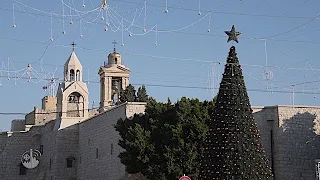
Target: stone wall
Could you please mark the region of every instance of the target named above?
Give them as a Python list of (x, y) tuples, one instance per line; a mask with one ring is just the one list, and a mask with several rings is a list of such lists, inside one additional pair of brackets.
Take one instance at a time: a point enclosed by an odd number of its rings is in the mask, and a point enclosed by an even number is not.
[(46, 96), (42, 98), (42, 109), (47, 110), (56, 110), (57, 100), (56, 96)]
[(56, 163), (57, 156), (56, 156), (59, 151), (57, 147), (57, 135), (58, 131), (54, 131), (54, 125), (55, 125), (54, 121), (52, 121), (43, 126), (33, 126), (30, 131), (36, 131), (41, 132), (40, 142), (39, 142), (38, 146), (42, 146), (43, 150), (42, 153), (39, 166), (37, 168), (40, 175), (44, 174), (45, 178), (43, 179), (48, 180), (55, 179), (54, 176), (55, 172), (58, 167), (57, 162)]
[(270, 167), (273, 168), (274, 157), (273, 156), (273, 146), (274, 148), (273, 139), (273, 134), (274, 134), (273, 130), (274, 122), (276, 122), (278, 118), (278, 114), (276, 106), (271, 106), (273, 107), (252, 107), (254, 117), (255, 117), (256, 122), (261, 138), (261, 142), (263, 147), (265, 151), (266, 157), (268, 158), (269, 162), (268, 162)]
[[(59, 130), (55, 139), (56, 141), (56, 145), (55, 147), (57, 152), (54, 158), (52, 165), (54, 169), (54, 176), (53, 176), (55, 180), (65, 180), (76, 179), (77, 177), (77, 167), (79, 159), (78, 153), (79, 141), (79, 133), (78, 128), (71, 127), (73, 128), (68, 128), (60, 130)], [(72, 162), (72, 167), (67, 167), (67, 159), (70, 159)], [(79, 126), (77, 125), (73, 125), (77, 127)]]
[(128, 117), (128, 118), (133, 116), (135, 114), (143, 113), (143, 115), (146, 107), (146, 103), (144, 102), (127, 102), (126, 109), (126, 117)]
[(318, 116), (316, 116), (320, 114), (320, 107), (297, 107), (299, 106), (292, 107), (278, 106), (279, 117), (279, 121), (277, 123), (277, 127), (274, 129), (275, 135), (274, 141), (275, 145), (275, 151), (274, 155), (275, 161), (275, 173), (276, 179), (287, 179), (296, 180), (315, 179), (315, 159), (319, 159), (320, 155), (320, 137), (315, 133), (319, 131), (318, 123), (319, 125), (320, 120)]
[(34, 125), (35, 123), (35, 111), (36, 107), (34, 107), (34, 110), (26, 115), (25, 118), (26, 123), (24, 124), (29, 125)]
[(127, 103), (109, 109), (105, 112), (79, 124), (79, 150), (78, 173), (78, 179), (81, 180), (91, 179), (104, 180), (116, 180), (125, 177), (125, 168), (118, 157), (119, 153), (123, 150), (118, 145), (118, 141), (120, 137), (114, 126), (119, 119), (124, 119), (131, 116), (135, 113), (144, 113), (145, 107), (145, 103)]
[[(0, 133), (0, 175), (1, 179), (10, 180), (28, 180), (32, 179), (39, 180), (68, 180), (77, 177), (77, 168), (75, 159), (72, 168), (67, 168), (66, 162), (66, 158), (71, 157), (77, 158), (78, 140), (78, 129), (74, 128), (57, 131), (54, 130), (54, 120), (42, 126), (34, 126), (27, 132), (13, 132), (9, 137), (7, 133)], [(36, 149), (42, 152), (42, 156), (39, 159), (40, 163), (35, 169), (27, 169), (25, 175), (19, 175), (21, 158), (24, 152), (28, 151), (30, 149)]]
[(0, 176), (2, 179), (9, 180), (14, 180), (19, 179), (24, 180), (35, 179), (39, 179), (38, 176), (38, 169), (33, 169), (27, 170), (27, 175), (21, 176), (19, 175), (21, 158), (24, 152), (32, 148), (33, 150), (34, 148), (38, 149), (38, 147), (35, 147), (37, 139), (37, 137), (34, 137), (34, 134), (30, 132), (15, 132), (17, 133), (13, 133), (10, 137), (5, 138), (6, 134), (1, 134), (1, 140), (5, 139), (6, 143), (0, 155)]
[(56, 119), (56, 109), (47, 109), (49, 110), (40, 109), (36, 107), (34, 107), (34, 110), (25, 116), (25, 119), (26, 125), (43, 125), (51, 121)]
[(25, 120), (23, 119), (21, 120), (12, 120), (11, 125), (11, 131), (24, 131), (25, 129)]
[(273, 106), (269, 107), (252, 107), (254, 114), (261, 137), (262, 143), (265, 149), (268, 158), (272, 167), (276, 180), (286, 179), (295, 180), (315, 179), (315, 159), (320, 159), (320, 136), (318, 135), (320, 131), (319, 124), (320, 126), (320, 120), (318, 116), (320, 113), (320, 107), (296, 106), (292, 107), (288, 106)]
[[(125, 177), (125, 167), (120, 162), (118, 155), (122, 149), (118, 145), (119, 135), (115, 130), (113, 125), (120, 119), (132, 116), (136, 113), (144, 113), (145, 107), (145, 103), (126, 103), (119, 106), (113, 107), (101, 114), (92, 117), (81, 123), (59, 130), (55, 129), (56, 121), (50, 121), (40, 125), (34, 125), (27, 131), (4, 133), (0, 133), (0, 176), (7, 180), (25, 179), (68, 180), (77, 178), (80, 179), (119, 179)], [(26, 169), (26, 175), (19, 175), (21, 158), (22, 154), (30, 149), (42, 150), (42, 155), (40, 158), (40, 163), (35, 169)], [(72, 167), (67, 167), (67, 158), (72, 159)], [(29, 118), (37, 117), (37, 113), (30, 113)], [(41, 112), (46, 111), (35, 107), (35, 112)], [(91, 114), (96, 114), (97, 110)], [(13, 127), (17, 127), (15, 122)], [(135, 177), (134, 175), (129, 177)]]

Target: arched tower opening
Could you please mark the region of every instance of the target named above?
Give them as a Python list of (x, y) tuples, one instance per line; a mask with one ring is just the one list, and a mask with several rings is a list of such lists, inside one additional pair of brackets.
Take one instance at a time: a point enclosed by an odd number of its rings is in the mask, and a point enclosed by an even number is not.
[(67, 108), (67, 117), (84, 117), (84, 98), (81, 94), (77, 92), (74, 92), (69, 95), (67, 101), (68, 99)]
[(75, 73), (74, 69), (71, 69), (70, 72), (70, 79), (69, 77), (70, 81), (74, 81), (75, 79)]
[(76, 73), (76, 81), (81, 81), (80, 76), (81, 78), (80, 70), (77, 70)]

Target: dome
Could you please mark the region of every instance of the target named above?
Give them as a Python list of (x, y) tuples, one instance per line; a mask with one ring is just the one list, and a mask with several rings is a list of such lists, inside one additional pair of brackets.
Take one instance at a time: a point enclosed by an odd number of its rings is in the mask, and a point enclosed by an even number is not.
[(121, 55), (120, 54), (116, 52), (113, 52), (109, 54), (108, 57), (108, 65), (121, 65), (122, 63)]

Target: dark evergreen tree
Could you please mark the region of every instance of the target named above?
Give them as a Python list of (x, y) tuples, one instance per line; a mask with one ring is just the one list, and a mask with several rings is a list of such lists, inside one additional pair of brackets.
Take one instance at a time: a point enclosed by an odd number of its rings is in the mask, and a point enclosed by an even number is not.
[(216, 102), (213, 111), (212, 117), (209, 123), (209, 131), (207, 132), (206, 139), (203, 146), (202, 151), (201, 165), (199, 177), (200, 180), (241, 180), (245, 179), (252, 180), (267, 180), (272, 179), (272, 175), (271, 170), (268, 166), (268, 161), (260, 141), (260, 137), (253, 115), (241, 69), (234, 46), (231, 46), (228, 57)]
[(126, 89), (121, 91), (120, 94), (120, 100), (122, 103), (127, 102), (135, 102), (137, 98), (136, 96), (136, 92), (134, 86), (130, 84), (126, 87)]
[(147, 102), (148, 98), (147, 92), (145, 87), (143, 84), (142, 86), (138, 88), (137, 95), (137, 100), (140, 102)]
[(126, 165), (127, 172), (132, 173), (140, 173), (151, 180), (171, 180), (178, 179), (185, 173), (193, 179), (197, 178), (200, 165), (201, 142), (204, 142), (207, 129), (206, 122), (210, 121), (210, 110), (213, 109), (213, 101), (208, 101), (201, 102), (197, 99), (189, 99), (184, 97), (174, 104), (168, 99), (168, 103), (160, 103), (151, 97), (148, 101), (144, 115), (135, 115), (132, 120), (119, 120), (115, 126), (121, 137), (119, 144), (125, 151), (121, 152), (119, 156), (122, 163)]

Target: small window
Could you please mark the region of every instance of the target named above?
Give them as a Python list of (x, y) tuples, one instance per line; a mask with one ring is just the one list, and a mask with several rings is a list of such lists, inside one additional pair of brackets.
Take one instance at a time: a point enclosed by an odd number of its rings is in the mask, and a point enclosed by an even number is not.
[(70, 81), (75, 81), (75, 72), (72, 68), (70, 71)]
[(117, 58), (115, 58), (115, 64), (117, 64)]
[(113, 142), (111, 145), (111, 151), (110, 152), (112, 156), (113, 154)]
[(99, 152), (97, 147), (96, 149), (96, 158), (97, 160), (99, 156)]
[(67, 163), (67, 168), (72, 168), (73, 166), (73, 164), (74, 158), (70, 157), (66, 159)]
[(51, 158), (49, 161), (49, 170), (51, 170), (52, 162)]
[(19, 168), (20, 168), (19, 171), (19, 175), (26, 175), (27, 173), (27, 168), (22, 165), (24, 164), (20, 163)]
[(39, 150), (42, 155), (43, 153), (43, 145), (40, 145), (40, 150)]
[(80, 70), (77, 70), (76, 73), (76, 81), (80, 81)]

